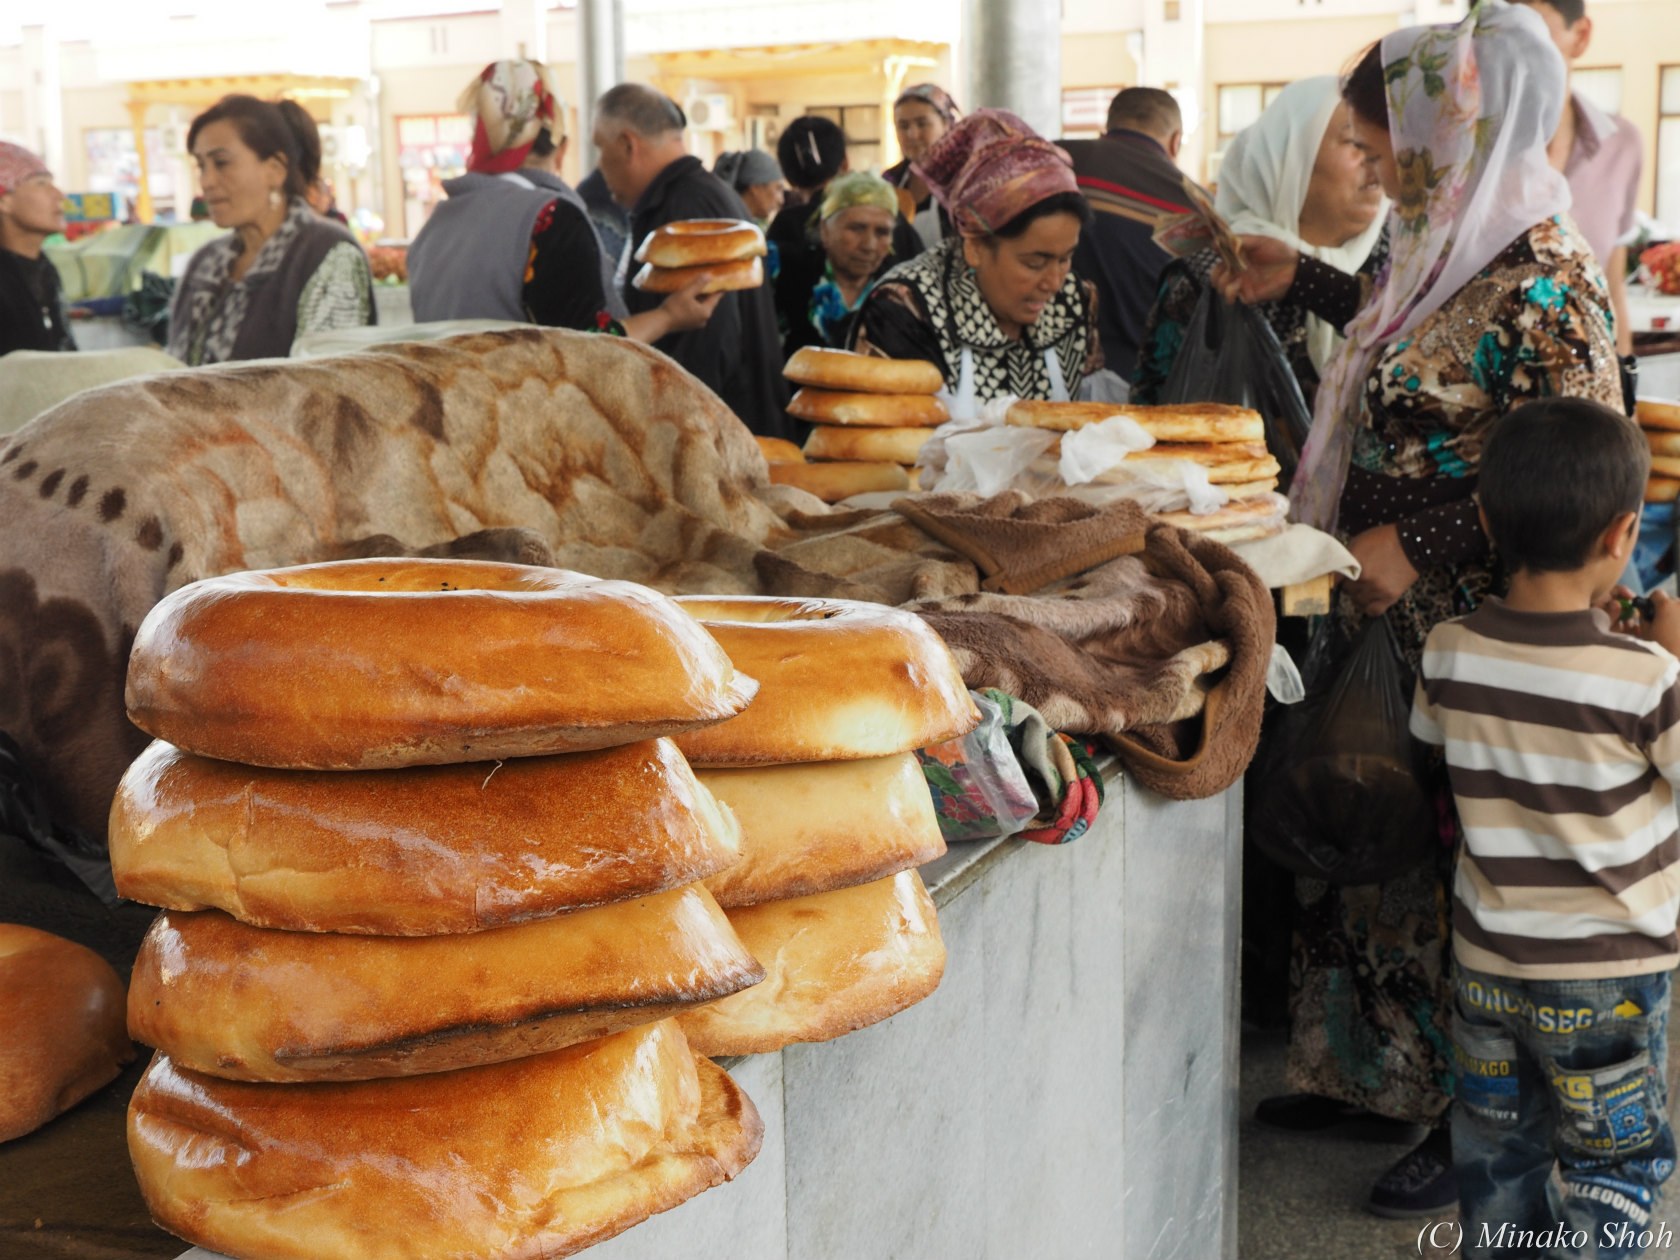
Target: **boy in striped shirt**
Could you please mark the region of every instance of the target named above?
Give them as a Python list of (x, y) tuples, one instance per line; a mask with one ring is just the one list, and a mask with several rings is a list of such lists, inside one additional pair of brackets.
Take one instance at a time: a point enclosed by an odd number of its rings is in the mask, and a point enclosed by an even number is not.
[(1645, 437), (1628, 419), (1595, 402), (1561, 397), (1526, 404), (1499, 421), (1481, 457), (1479, 492), (1483, 523), (1510, 575), (1510, 593), (1432, 631), (1425, 648), (1411, 721), (1413, 735), (1444, 750), (1463, 833), (1453, 892), (1455, 1091), (1453, 1141), (1466, 1256), (1637, 1257), (1664, 1229), (1650, 1218), (1655, 1191), (1673, 1170), (1676, 1149), (1665, 1108), (1666, 1029), (1671, 971), (1679, 960), (1680, 844), (1674, 804), (1680, 761), (1680, 603), (1656, 595), (1649, 624), (1622, 620), (1615, 592), (1635, 540), (1650, 459)]

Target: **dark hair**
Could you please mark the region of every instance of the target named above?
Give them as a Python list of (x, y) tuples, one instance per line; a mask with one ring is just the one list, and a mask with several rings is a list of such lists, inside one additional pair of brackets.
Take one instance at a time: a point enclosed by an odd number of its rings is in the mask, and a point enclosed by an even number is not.
[(1572, 27), (1585, 16), (1586, 6), (1584, 0), (1518, 0), (1518, 2), (1533, 5), (1544, 4), (1553, 9), (1564, 21), (1566, 27)]
[(600, 97), (597, 107), (598, 117), (615, 121), (644, 138), (653, 138), (683, 130), (687, 125), (687, 119), (681, 108), (667, 95), (643, 84), (627, 83), (611, 87)]
[(1619, 514), (1640, 511), (1650, 467), (1650, 451), (1641, 430), (1626, 416), (1598, 402), (1569, 396), (1535, 400), (1516, 408), (1496, 423), (1481, 455), (1478, 494), (1494, 544), (1511, 571), (1563, 572), (1581, 568), (1590, 559), (1595, 541)]
[(782, 131), (777, 143), (777, 158), (787, 180), (795, 188), (808, 191), (823, 187), (839, 172), (846, 158), (847, 142), (845, 134), (837, 123), (818, 115), (805, 115), (795, 119)]
[[(301, 196), (312, 181), (305, 178), (300, 139), (289, 122), (286, 114), (279, 106), (248, 95), (237, 94), (227, 96), (193, 119), (186, 142), (190, 151), (204, 127), (219, 122), (230, 122), (238, 132), (242, 142), (261, 160), (279, 156), (286, 166), (284, 192), (288, 198)], [(320, 158), (319, 139), (311, 120), (310, 128), (315, 140), (315, 170), (318, 175)]]
[(1069, 191), (1055, 194), (1029, 207), (991, 234), (994, 238), (1013, 239), (1022, 236), (1034, 221), (1058, 213), (1072, 213), (1079, 219), (1082, 228), (1090, 226), (1091, 212), (1088, 202), (1081, 193)]
[(320, 176), (323, 150), (318, 127), (313, 118), (296, 102), (287, 97), (274, 102), (297, 143), (299, 160), (298, 167), (305, 188), (315, 184)]
[(1107, 130), (1126, 129), (1139, 130), (1165, 138), (1182, 129), (1182, 112), (1177, 100), (1171, 93), (1159, 88), (1134, 87), (1121, 90), (1111, 101), (1107, 116)]
[(1359, 118), (1370, 125), (1387, 129), (1389, 124), (1387, 93), (1380, 41), (1373, 43), (1362, 53), (1352, 69), (1345, 74), (1342, 83), (1342, 98)]
[(530, 155), (539, 159), (548, 157), (554, 153), (558, 146), (550, 127), (546, 124), (541, 127), (530, 148)]

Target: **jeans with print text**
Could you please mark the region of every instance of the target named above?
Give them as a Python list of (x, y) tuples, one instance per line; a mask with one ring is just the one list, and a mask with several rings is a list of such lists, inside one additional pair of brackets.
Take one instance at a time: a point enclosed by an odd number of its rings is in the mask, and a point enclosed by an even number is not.
[(1465, 1254), (1478, 1260), (1608, 1260), (1639, 1256), (1661, 1223), (1651, 1220), (1656, 1191), (1674, 1169), (1675, 1143), (1666, 1112), (1665, 1060), (1671, 976), (1667, 972), (1606, 980), (1519, 980), (1458, 967), (1455, 972), (1453, 1154), (1459, 1187)]

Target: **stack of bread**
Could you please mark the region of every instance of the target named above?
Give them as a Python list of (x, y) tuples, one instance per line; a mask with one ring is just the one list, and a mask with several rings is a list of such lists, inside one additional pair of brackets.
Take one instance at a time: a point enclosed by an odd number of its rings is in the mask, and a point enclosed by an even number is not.
[(894, 360), (807, 346), (790, 357), (783, 374), (800, 387), (788, 405), (789, 414), (814, 424), (803, 449), (804, 463), (771, 464), (772, 481), (799, 486), (831, 503), (860, 492), (906, 490), (915, 487), (914, 469), (922, 447), (950, 414), (936, 395), (944, 383), (937, 366), (920, 360)]
[(1674, 503), (1680, 496), (1680, 402), (1640, 398), (1636, 405), (1636, 419), (1645, 432), (1652, 454), (1652, 465), (1645, 496), (1645, 503)]
[[(1225, 492), (1229, 502), (1214, 513), (1199, 514), (1186, 511), (1160, 513), (1163, 520), (1226, 542), (1246, 541), (1282, 531), (1286, 506), (1277, 494), (1281, 466), (1266, 447), (1263, 417), (1251, 409), (1223, 404), (1121, 405), (1104, 403), (1019, 401), (1009, 408), (1005, 419), (1009, 425), (1068, 433), (1121, 415), (1135, 422), (1156, 441), (1152, 447), (1129, 454), (1120, 468), (1096, 477), (1096, 484), (1122, 484), (1138, 461), (1183, 460), (1205, 467), (1209, 482)], [(1045, 452), (1042, 471), (1051, 471), (1060, 453), (1059, 441)]]
[(321, 1260), (570, 1254), (733, 1176), (755, 1156), (763, 1131), (755, 1109), (722, 1071), (690, 1050), (674, 1014), (756, 983), (763, 973), (702, 883), (738, 860), (739, 827), (693, 774), (669, 736), (739, 714), (757, 689), (695, 620), (668, 599), (640, 587), (518, 565), (411, 559), (352, 561), (212, 579), (178, 590), (155, 607), (135, 637), (126, 692), (131, 719), (157, 739), (124, 776), (111, 813), (111, 862), (122, 895), (165, 908), (144, 941), (130, 984), (129, 1030), (158, 1051), (129, 1104), (129, 1146), (153, 1218), (180, 1237), (232, 1256)]
[(703, 294), (759, 288), (764, 282), (763, 260), (768, 248), (761, 228), (745, 220), (708, 219), (674, 221), (657, 228), (644, 239), (635, 254), (635, 260), (643, 265), (631, 282), (637, 289), (655, 293), (672, 293), (684, 288), (697, 279), (705, 280), (700, 290)]
[(741, 821), (741, 862), (706, 881), (740, 937), (769, 973), (762, 984), (677, 1016), (697, 1053), (720, 1055), (774, 1051), (790, 1043), (828, 1040), (886, 1018), (931, 994), (942, 976), (945, 954), (934, 906), (916, 869), (946, 849), (915, 749), (966, 733), (979, 719), (959, 671), (943, 641), (918, 617), (898, 610), (855, 602), (696, 597), (677, 600), (719, 640), (740, 670), (760, 679), (760, 694), (741, 717), (676, 738), (704, 783)]

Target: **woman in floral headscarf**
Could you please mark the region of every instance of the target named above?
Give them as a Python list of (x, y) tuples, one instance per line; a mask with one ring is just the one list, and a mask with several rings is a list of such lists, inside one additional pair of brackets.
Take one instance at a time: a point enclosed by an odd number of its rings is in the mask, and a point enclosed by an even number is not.
[(949, 215), (933, 196), (932, 191), (914, 169), (914, 165), (958, 122), (960, 115), (953, 98), (942, 88), (929, 82), (906, 87), (896, 99), (893, 109), (894, 125), (903, 158), (883, 172), (882, 178), (902, 192), (902, 211), (913, 224), (925, 248), (932, 248), (954, 232)]
[(789, 356), (804, 346), (845, 347), (849, 342), (858, 311), (873, 286), (894, 259), (892, 245), (899, 204), (895, 190), (881, 178), (863, 171), (837, 176), (828, 184), (817, 212), (821, 253), (788, 260), (780, 268), (773, 283), (779, 316), (785, 331), (783, 350)]
[(1077, 187), (1067, 153), (1041, 138), (1011, 112), (987, 109), (967, 116), (914, 166), (950, 214), (958, 234), (894, 269), (875, 286), (860, 314), (853, 349), (886, 357), (925, 359), (939, 367), (952, 393), (984, 402), (1007, 394), (1030, 399), (1067, 398), (1102, 368), (1102, 350), (1095, 328), (1095, 290), (1072, 273), (1072, 257), (1090, 210)]
[[(1362, 566), (1361, 578), (1340, 588), (1343, 624), (1387, 614), (1409, 664), (1416, 666), (1429, 629), (1501, 592), (1501, 578), (1478, 522), (1474, 494), (1481, 448), (1494, 421), (1525, 400), (1559, 394), (1622, 406), (1606, 279), (1569, 216), (1569, 186), (1547, 161), (1546, 142), (1565, 101), (1565, 69), (1536, 13), (1486, 0), (1461, 24), (1397, 30), (1361, 59), (1343, 86), (1361, 143), (1374, 155), (1393, 208), (1389, 267), (1374, 286), (1264, 237), (1243, 238), (1250, 269), (1238, 276), (1214, 273), (1226, 295), (1260, 302), (1288, 295), (1345, 331), (1347, 340), (1318, 390), (1313, 429), (1291, 491), (1296, 519), (1343, 534)], [(1324, 1127), (1353, 1108), (1433, 1126), (1430, 1138), (1380, 1179), (1369, 1205), (1383, 1215), (1425, 1215), (1457, 1201), (1445, 1124), (1452, 1071), (1447, 1055), (1450, 837), (1444, 837), (1436, 862), (1380, 885), (1343, 888), (1302, 880), (1288, 1077), (1296, 1089), (1295, 1128)]]

